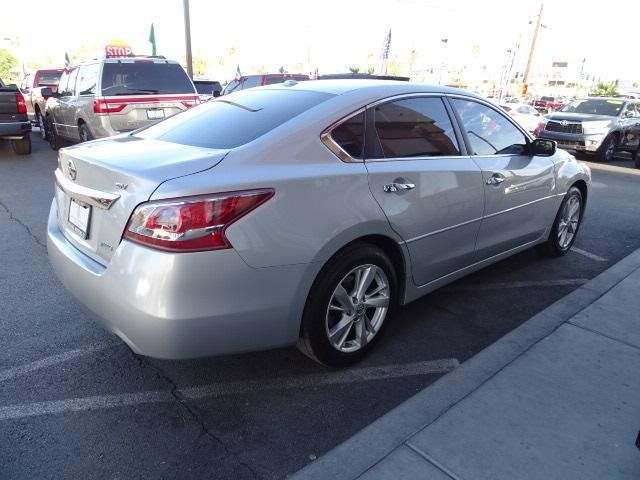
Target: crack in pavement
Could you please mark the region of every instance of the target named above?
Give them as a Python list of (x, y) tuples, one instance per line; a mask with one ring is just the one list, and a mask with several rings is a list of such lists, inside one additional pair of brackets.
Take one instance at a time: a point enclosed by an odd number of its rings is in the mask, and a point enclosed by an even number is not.
[(31, 228), (27, 225), (21, 220), (13, 214), (6, 204), (0, 201), (0, 205), (6, 212), (9, 216), (9, 220), (13, 220), (25, 229), (29, 235), (36, 243), (42, 247), (46, 248), (46, 245), (40, 241), (40, 239), (32, 232)]
[(149, 368), (155, 373), (157, 377), (169, 384), (171, 388), (170, 394), (187, 412), (192, 419), (199, 425), (203, 433), (211, 440), (220, 445), (226, 454), (236, 459), (239, 465), (240, 465), (250, 472), (251, 476), (255, 479), (260, 479), (259, 475), (249, 464), (242, 460), (237, 453), (224, 444), (223, 440), (214, 434), (206, 425), (204, 421), (196, 411), (189, 405), (187, 401), (180, 393), (178, 384), (161, 369), (148, 361), (143, 357), (135, 354), (133, 351), (129, 350), (135, 360), (141, 368)]

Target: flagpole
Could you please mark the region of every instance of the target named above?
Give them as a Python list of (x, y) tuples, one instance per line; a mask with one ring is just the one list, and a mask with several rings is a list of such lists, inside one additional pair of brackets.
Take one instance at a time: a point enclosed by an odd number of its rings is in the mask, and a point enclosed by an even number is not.
[(185, 31), (186, 57), (187, 68), (187, 72), (190, 78), (193, 78), (192, 53), (191, 48), (190, 16), (189, 11), (189, 0), (183, 0)]

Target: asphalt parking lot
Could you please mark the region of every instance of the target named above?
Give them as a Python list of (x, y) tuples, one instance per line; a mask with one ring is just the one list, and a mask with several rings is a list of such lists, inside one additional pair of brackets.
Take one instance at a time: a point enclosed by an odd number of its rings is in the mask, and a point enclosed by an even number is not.
[(45, 226), (52, 195), (56, 154), (33, 133), (34, 151), (30, 156), (16, 157), (6, 142), (0, 144), (0, 479), (37, 478), (281, 478), (293, 473), (548, 306), (640, 246), (639, 198), (640, 174), (626, 157), (607, 165), (591, 164), (594, 182), (586, 216), (573, 251), (561, 259), (548, 259), (531, 250), (485, 269), (406, 306), (397, 313), (384, 339), (364, 362), (346, 371), (331, 371), (317, 365), (292, 348), (192, 361), (158, 361), (136, 356), (122, 342), (102, 330), (65, 291), (49, 267), (45, 244)]

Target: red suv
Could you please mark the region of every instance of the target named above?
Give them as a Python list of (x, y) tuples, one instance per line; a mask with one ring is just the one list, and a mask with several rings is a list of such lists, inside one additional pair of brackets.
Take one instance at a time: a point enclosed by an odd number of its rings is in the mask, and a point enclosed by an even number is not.
[(263, 74), (243, 76), (230, 81), (224, 89), (222, 95), (227, 94), (232, 92), (260, 86), (282, 83), (287, 80), (305, 81), (311, 79), (307, 74), (302, 74), (275, 73), (277, 74)]

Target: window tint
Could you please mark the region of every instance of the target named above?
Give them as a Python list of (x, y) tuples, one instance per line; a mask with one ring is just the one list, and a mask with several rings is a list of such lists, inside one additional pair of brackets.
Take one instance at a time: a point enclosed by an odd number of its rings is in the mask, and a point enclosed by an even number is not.
[(240, 84), (240, 81), (236, 79), (235, 79), (230, 82), (229, 82), (225, 88), (224, 93), (227, 94), (232, 92), (237, 89)]
[(357, 158), (363, 158), (364, 136), (364, 113), (360, 113), (347, 120), (331, 131), (331, 136), (336, 143), (352, 157)]
[(91, 64), (83, 66), (80, 72), (78, 80), (78, 84), (77, 88), (79, 95), (83, 95), (96, 94), (95, 89), (97, 81), (100, 64)]
[(271, 76), (267, 76), (265, 79), (264, 84), (267, 85), (277, 84), (282, 83), (286, 80), (283, 76), (277, 75), (273, 75)]
[(101, 86), (103, 94), (108, 96), (123, 95), (168, 94), (194, 94), (195, 90), (185, 71), (179, 64), (160, 62), (137, 61), (128, 63), (123, 62), (104, 62)]
[(215, 91), (220, 91), (221, 89), (219, 82), (213, 81), (193, 81), (196, 88), (197, 93), (205, 95), (211, 95)]
[(41, 86), (54, 86), (58, 85), (59, 80), (61, 76), (62, 72), (41, 72), (38, 77), (38, 84)]
[(73, 68), (68, 74), (67, 82), (62, 86), (61, 95), (64, 96), (70, 96), (74, 94), (76, 80), (78, 72), (78, 68)]
[(250, 76), (245, 79), (243, 84), (242, 89), (246, 89), (256, 87), (260, 85), (261, 76)]
[(230, 96), (211, 101), (178, 114), (136, 133), (136, 136), (140, 137), (205, 148), (234, 148), (252, 141), (303, 112), (332, 97), (330, 94), (308, 91), (251, 89), (246, 91), (237, 92)]
[(375, 126), (382, 152), (374, 156), (389, 158), (427, 156), (440, 156), (459, 155), (460, 153), (451, 122), (441, 99), (424, 97), (399, 100), (383, 104), (375, 107), (374, 114)]
[(507, 119), (497, 111), (476, 102), (456, 99), (453, 103), (456, 110), (461, 119), (461, 126), (467, 134), (472, 152), (477, 155), (512, 154), (525, 154), (527, 150), (525, 135)]

